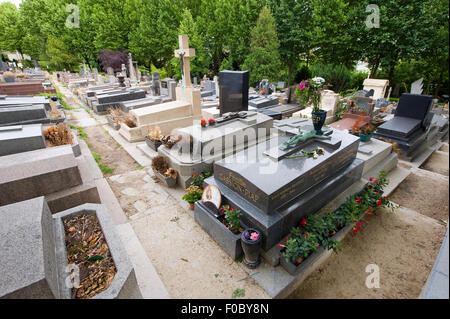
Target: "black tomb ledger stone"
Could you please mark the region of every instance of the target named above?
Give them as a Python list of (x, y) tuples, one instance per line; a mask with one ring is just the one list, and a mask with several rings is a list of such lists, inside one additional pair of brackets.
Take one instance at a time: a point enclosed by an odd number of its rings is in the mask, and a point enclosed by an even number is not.
[(224, 70), (219, 73), (220, 107), (220, 115), (231, 112), (235, 112), (248, 111), (248, 101), (249, 79), (249, 71), (232, 71)]
[[(214, 164), (214, 176), (205, 180), (205, 185), (217, 185), (225, 198), (232, 206), (241, 209), (244, 224), (254, 227), (264, 234), (263, 249), (268, 250), (279, 242), (304, 216), (314, 213), (336, 197), (355, 182), (360, 179), (364, 163), (356, 158), (360, 138), (335, 129), (330, 140), (320, 140), (314, 139), (307, 141), (293, 149), (286, 151), (280, 151), (278, 147), (292, 136), (281, 136), (277, 142), (275, 139), (261, 143), (244, 151), (238, 153)], [(309, 152), (320, 147), (325, 149), (325, 154), (315, 159), (303, 157), (288, 158), (299, 153), (302, 149)], [(257, 153), (257, 159), (247, 161), (250, 155)]]

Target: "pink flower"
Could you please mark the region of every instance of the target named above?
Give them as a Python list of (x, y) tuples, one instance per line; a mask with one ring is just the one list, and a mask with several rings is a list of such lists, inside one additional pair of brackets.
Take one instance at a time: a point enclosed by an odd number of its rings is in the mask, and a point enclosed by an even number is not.
[(305, 87), (306, 86), (304, 82), (302, 82), (299, 86), (299, 90), (303, 90)]
[(375, 179), (372, 177), (368, 180), (371, 182)]
[(357, 198), (356, 201), (358, 204), (361, 204), (361, 198)]
[(255, 232), (254, 231), (251, 235), (250, 239), (253, 241), (255, 241), (259, 238), (259, 234)]

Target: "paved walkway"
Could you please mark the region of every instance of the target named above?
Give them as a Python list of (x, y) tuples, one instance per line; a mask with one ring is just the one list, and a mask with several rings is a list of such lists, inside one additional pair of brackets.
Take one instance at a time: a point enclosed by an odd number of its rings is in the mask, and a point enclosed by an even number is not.
[(447, 227), (447, 232), (445, 237), (443, 243), (435, 264), (432, 271), (427, 283), (424, 289), (422, 297), (424, 299), (449, 299), (449, 231)]

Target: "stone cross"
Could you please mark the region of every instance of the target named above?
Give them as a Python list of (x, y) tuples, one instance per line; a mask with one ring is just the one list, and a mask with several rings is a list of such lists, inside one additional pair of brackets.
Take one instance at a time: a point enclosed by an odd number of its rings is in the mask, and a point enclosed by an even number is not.
[(175, 57), (180, 58), (180, 62), (182, 71), (182, 76), (184, 87), (192, 87), (190, 72), (190, 58), (195, 57), (195, 49), (189, 48), (189, 40), (187, 35), (179, 35), (179, 43), (180, 49), (175, 50)]

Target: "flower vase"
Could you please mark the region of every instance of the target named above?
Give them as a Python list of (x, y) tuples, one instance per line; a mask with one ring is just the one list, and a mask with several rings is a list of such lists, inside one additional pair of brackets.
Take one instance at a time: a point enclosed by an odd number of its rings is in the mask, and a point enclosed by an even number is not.
[(321, 111), (313, 111), (312, 114), (312, 119), (315, 131), (316, 130), (317, 135), (322, 135), (323, 133), (322, 128), (325, 123), (327, 114), (327, 111), (319, 110)]
[[(244, 254), (243, 262), (248, 268), (253, 269), (258, 267), (261, 262), (260, 253), (261, 246), (262, 242), (262, 234), (258, 230), (252, 229), (247, 229), (246, 231), (242, 232), (241, 237), (241, 244)], [(256, 240), (252, 240), (249, 238), (252, 233), (257, 233), (258, 237)]]

